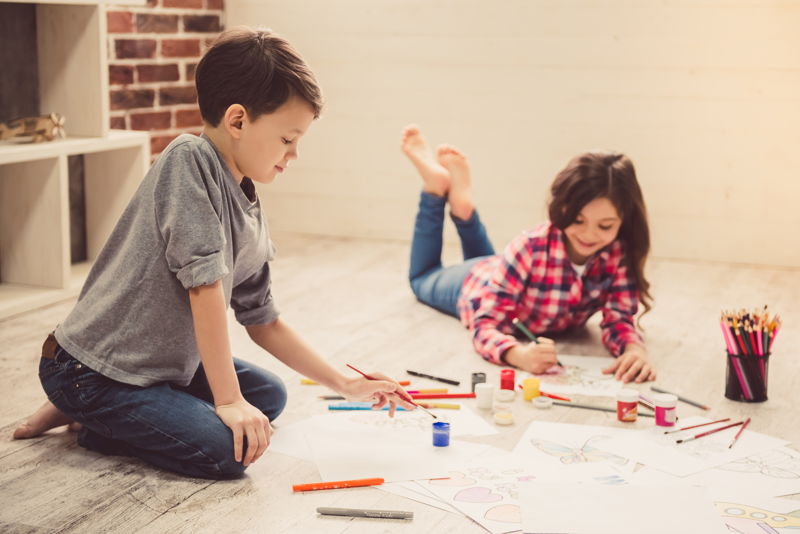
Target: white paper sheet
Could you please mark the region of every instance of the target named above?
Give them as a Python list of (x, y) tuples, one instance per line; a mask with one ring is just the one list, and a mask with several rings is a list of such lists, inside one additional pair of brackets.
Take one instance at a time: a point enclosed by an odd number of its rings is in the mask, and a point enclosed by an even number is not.
[(624, 457), (606, 452), (602, 447), (603, 443), (612, 436), (627, 436), (632, 430), (597, 426), (534, 421), (528, 427), (512, 452), (525, 459), (527, 464), (539, 465), (547, 463), (565, 467), (583, 463), (601, 462), (611, 464), (619, 471), (630, 473), (636, 464)]
[(588, 395), (614, 397), (623, 386), (622, 382), (615, 379), (613, 374), (607, 375), (602, 373), (602, 370), (612, 364), (614, 360), (612, 357), (603, 357), (564, 355), (559, 355), (558, 359), (563, 364), (563, 368), (554, 368), (546, 374), (534, 375), (524, 374), (520, 377), (520, 381), (529, 376), (534, 376), (540, 379), (541, 388), (544, 392), (566, 395)]
[(747, 491), (737, 491), (729, 488), (728, 490), (710, 490), (718, 513), (731, 532), (742, 534), (796, 534), (800, 529), (800, 501), (792, 499), (766, 498)]
[(460, 514), (459, 511), (427, 492), (423, 492), (418, 484), (414, 482), (387, 482), (375, 488), (406, 498), (452, 513)]
[[(663, 427), (654, 427), (643, 431), (633, 431), (627, 435), (614, 436), (602, 442), (602, 450), (635, 460), (647, 466), (658, 469), (677, 476), (686, 476), (754, 454), (774, 449), (786, 445), (787, 441), (745, 429), (734, 447), (729, 450), (728, 446), (739, 427), (732, 428), (695, 440), (677, 444), (676, 440), (688, 437), (706, 431), (706, 427), (665, 435)], [(709, 421), (701, 416), (681, 419), (680, 426), (688, 426)], [(708, 429), (715, 428), (709, 425)]]
[(669, 487), (624, 485), (614, 486), (586, 484), (554, 485), (533, 482), (524, 486), (522, 491), (523, 529), (524, 533), (577, 534), (730, 534), (717, 513), (712, 500), (703, 487)]
[(501, 534), (517, 531), (521, 528), (521, 513), (519, 503), (519, 486), (535, 476), (520, 464), (515, 457), (506, 453), (500, 456), (488, 457), (477, 457), (460, 469), (448, 472), (450, 479), (444, 480), (416, 481), (416, 484), (469, 517), (493, 534)]
[[(429, 414), (417, 409), (409, 412), (403, 411), (396, 412), (394, 418), (389, 418), (385, 412), (377, 411), (339, 411), (331, 414), (341, 419), (358, 424), (367, 425), (377, 428), (388, 428), (406, 430), (415, 430), (427, 434), (431, 434), (431, 424), (433, 420)], [(494, 435), (498, 433), (497, 429), (468, 407), (462, 405), (461, 409), (457, 410), (441, 409), (431, 409), (437, 416), (436, 421), (442, 421), (451, 423), (450, 437)]]
[(451, 439), (449, 447), (433, 447), (432, 435), (413, 430), (402, 430), (349, 423), (339, 418), (325, 415), (313, 417), (313, 428), (308, 428), (307, 438), (322, 480), (341, 480), (380, 477), (388, 481), (404, 481), (446, 476), (449, 470), (463, 465), (476, 455), (484, 451), (488, 446)]

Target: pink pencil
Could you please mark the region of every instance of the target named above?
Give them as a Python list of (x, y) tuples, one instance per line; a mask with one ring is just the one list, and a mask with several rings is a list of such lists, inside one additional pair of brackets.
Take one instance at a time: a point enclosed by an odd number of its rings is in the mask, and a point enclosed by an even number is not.
[(747, 426), (750, 422), (751, 419), (748, 417), (744, 422), (734, 437), (729, 445), (729, 450), (735, 444), (742, 433)]

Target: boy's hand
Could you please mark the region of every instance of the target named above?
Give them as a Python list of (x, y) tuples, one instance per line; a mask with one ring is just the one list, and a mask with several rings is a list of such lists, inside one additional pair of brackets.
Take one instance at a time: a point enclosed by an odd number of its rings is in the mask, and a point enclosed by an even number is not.
[(646, 353), (643, 348), (632, 344), (627, 346), (624, 352), (610, 366), (603, 370), (604, 374), (614, 373), (615, 379), (620, 380), (627, 383), (635, 379), (636, 383), (655, 380), (656, 374), (652, 366), (648, 361)]
[(380, 409), (388, 403), (390, 407), (388, 416), (393, 417), (398, 404), (406, 409), (413, 410), (416, 406), (403, 399), (410, 397), (396, 381), (380, 373), (368, 373), (379, 380), (370, 380), (360, 377), (348, 379), (340, 392), (349, 400), (360, 401), (373, 401), (373, 409)]
[[(233, 431), (234, 457), (237, 462), (243, 461), (243, 465), (247, 466), (259, 459), (267, 448), (273, 431), (268, 418), (258, 409), (243, 399), (230, 404), (218, 405), (215, 409), (216, 413), (225, 425)], [(246, 435), (248, 443), (246, 453), (242, 461), (243, 439)]]
[(557, 364), (557, 355), (554, 343), (550, 338), (538, 337), (539, 343), (530, 343), (526, 345), (515, 345), (505, 353), (505, 359), (507, 363), (522, 370), (536, 374), (542, 374), (552, 367)]

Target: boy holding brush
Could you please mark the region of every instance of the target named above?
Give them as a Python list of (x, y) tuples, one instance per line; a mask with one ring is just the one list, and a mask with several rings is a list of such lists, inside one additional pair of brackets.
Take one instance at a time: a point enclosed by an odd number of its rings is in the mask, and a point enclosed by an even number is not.
[(230, 305), (253, 341), (288, 366), (353, 400), (373, 399), (377, 408), (389, 404), (391, 416), (397, 404), (414, 409), (399, 385), (382, 374), (350, 378), (333, 369), (281, 320), (271, 292), (270, 262), (274, 253), (253, 181), (269, 184), (298, 156), (297, 145), (321, 110), (321, 94), (313, 73), (289, 43), (267, 30), (240, 28), (225, 32), (197, 65), (196, 85), (204, 129), (203, 136), (182, 135), (170, 144), (147, 174), (94, 265), (72, 312), (45, 341), (38, 374), (49, 400), (14, 433), (15, 438), (32, 438), (51, 428), (67, 424), (79, 429), (78, 442), (85, 448), (107, 454), (129, 455), (185, 475), (213, 479), (236, 478), (267, 449), (272, 431), (270, 422), (283, 411), (287, 393), (279, 378), (260, 367), (232, 358), (225, 309)]

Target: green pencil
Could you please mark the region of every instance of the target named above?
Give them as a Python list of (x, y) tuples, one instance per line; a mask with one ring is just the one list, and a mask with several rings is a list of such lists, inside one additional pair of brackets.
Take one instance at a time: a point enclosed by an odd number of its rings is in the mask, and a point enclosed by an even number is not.
[[(532, 342), (536, 344), (539, 343), (538, 339), (531, 331), (527, 329), (524, 325), (517, 317), (512, 320), (512, 324), (521, 332)], [(557, 358), (556, 362), (558, 366), (563, 367), (563, 365)]]

